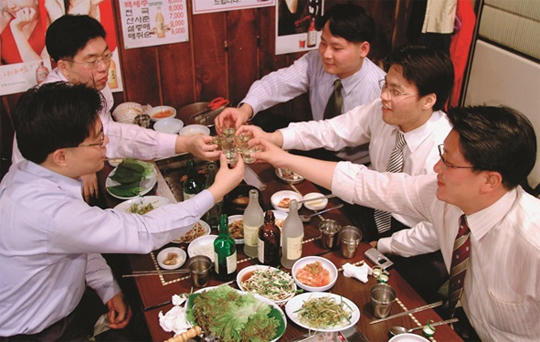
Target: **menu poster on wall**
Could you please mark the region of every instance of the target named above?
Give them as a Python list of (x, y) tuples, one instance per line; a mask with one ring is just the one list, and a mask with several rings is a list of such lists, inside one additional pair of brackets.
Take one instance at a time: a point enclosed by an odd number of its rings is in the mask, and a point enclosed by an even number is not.
[(158, 1), (136, 0), (119, 0), (120, 7), (123, 33), (125, 49), (162, 45), (189, 41), (188, 20), (186, 13), (186, 0), (166, 0)]
[(274, 6), (276, 0), (193, 0), (193, 14), (199, 14), (225, 11), (245, 9), (263, 7), (267, 7)]
[[(106, 40), (109, 48), (113, 53), (113, 59), (110, 66), (108, 83), (113, 92), (122, 90), (122, 81), (120, 72), (118, 55), (115, 51), (117, 47), (116, 38), (116, 31), (111, 0), (100, 1), (82, 0), (73, 5), (69, 5), (66, 12), (65, 1), (53, 0), (48, 1), (42, 0), (22, 1), (16, 6), (4, 6), (9, 2), (0, 1), (0, 10), (2, 14), (0, 22), (0, 95), (5, 95), (23, 92), (44, 81), (48, 74), (52, 69), (50, 58), (45, 48), (45, 36), (49, 23), (54, 21), (66, 13), (71, 14), (86, 14), (100, 21), (106, 32)], [(22, 18), (26, 18), (22, 27), (16, 24)], [(25, 16), (25, 13), (34, 13), (34, 15)], [(14, 31), (22, 29), (22, 33)]]
[(278, 0), (276, 11), (276, 55), (312, 50), (317, 48), (320, 40), (321, 32), (316, 30), (316, 22), (323, 14), (324, 0)]

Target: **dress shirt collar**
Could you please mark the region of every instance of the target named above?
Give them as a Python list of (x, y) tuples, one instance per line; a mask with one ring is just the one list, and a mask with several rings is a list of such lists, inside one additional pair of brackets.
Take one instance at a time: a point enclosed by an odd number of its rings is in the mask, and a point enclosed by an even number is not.
[(80, 181), (67, 177), (27, 160), (26, 160), (18, 164), (19, 169), (24, 172), (37, 177), (43, 179), (47, 180), (55, 184), (60, 188), (64, 190), (70, 194), (74, 197), (82, 199), (82, 185)]
[[(351, 90), (355, 88), (357, 84), (363, 82), (363, 81), (366, 76), (368, 72), (366, 68), (364, 66), (366, 62), (367, 58), (365, 58), (361, 68), (351, 76), (341, 79), (342, 85), (342, 93), (343, 95), (347, 95)], [(333, 89), (333, 87), (334, 81), (338, 79), (338, 77), (334, 75), (335, 76), (331, 84)]]
[(433, 112), (429, 119), (421, 126), (415, 129), (404, 134), (407, 146), (412, 153), (422, 144), (422, 142), (426, 139), (432, 134), (436, 131), (435, 126), (441, 121), (441, 117), (445, 115), (443, 112), (437, 111)]
[(467, 221), (472, 234), (476, 240), (480, 240), (485, 235), (497, 224), (500, 223), (510, 210), (517, 198), (517, 190), (515, 189), (509, 191), (496, 202), (490, 206), (480, 211), (470, 215), (467, 215)]

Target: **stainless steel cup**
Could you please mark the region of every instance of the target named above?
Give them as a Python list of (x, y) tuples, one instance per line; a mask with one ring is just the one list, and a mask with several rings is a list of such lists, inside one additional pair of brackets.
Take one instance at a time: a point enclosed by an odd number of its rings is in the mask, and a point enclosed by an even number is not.
[(145, 114), (139, 114), (141, 115), (137, 115), (134, 119), (134, 123), (135, 123), (140, 126), (146, 128), (150, 128), (151, 124), (151, 119), (149, 115)]
[(378, 318), (384, 318), (388, 316), (390, 312), (392, 305), (396, 298), (396, 294), (394, 289), (389, 285), (385, 283), (380, 283), (371, 287), (370, 291), (372, 311), (373, 315)]
[(339, 233), (338, 239), (339, 239), (340, 250), (343, 257), (346, 258), (353, 258), (356, 254), (359, 244), (362, 238), (362, 233), (358, 228), (348, 225), (350, 226), (344, 226)]
[(334, 249), (337, 245), (337, 240), (338, 234), (341, 229), (341, 225), (335, 220), (328, 219), (323, 221), (319, 224), (319, 228), (321, 232), (321, 243), (323, 248), (328, 249)]
[(190, 271), (192, 282), (193, 287), (204, 287), (209, 283), (210, 270), (212, 266), (212, 262), (210, 258), (206, 256), (201, 255), (197, 255), (189, 259), (187, 263), (187, 266)]

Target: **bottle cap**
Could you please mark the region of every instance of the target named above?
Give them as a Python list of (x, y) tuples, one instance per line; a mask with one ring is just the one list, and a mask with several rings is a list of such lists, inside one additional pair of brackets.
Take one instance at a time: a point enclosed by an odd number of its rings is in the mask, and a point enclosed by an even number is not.
[(383, 271), (378, 277), (377, 279), (378, 283), (386, 283), (388, 282), (389, 276), (387, 272)]
[(428, 320), (426, 324), (423, 328), (422, 330), (424, 335), (429, 338), (430, 337), (432, 337), (435, 333), (435, 328), (431, 325), (433, 321), (432, 320)]

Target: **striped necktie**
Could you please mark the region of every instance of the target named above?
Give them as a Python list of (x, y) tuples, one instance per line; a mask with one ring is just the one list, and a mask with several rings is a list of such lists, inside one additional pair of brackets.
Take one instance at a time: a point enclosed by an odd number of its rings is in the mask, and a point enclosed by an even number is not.
[(450, 273), (449, 292), (449, 309), (452, 316), (453, 316), (456, 306), (462, 294), (469, 261), (470, 247), (470, 230), (467, 224), (466, 216), (462, 215), (460, 219), (460, 226), (454, 243)]
[[(395, 146), (391, 153), (387, 167), (386, 171), (395, 173), (402, 172), (403, 168), (404, 159), (403, 154), (403, 148), (406, 143), (403, 135), (398, 129), (397, 133)], [(374, 217), (378, 232), (381, 234), (390, 230), (391, 226), (391, 213), (386, 211), (379, 210), (375, 210)]]
[(324, 119), (329, 119), (341, 114), (343, 102), (343, 98), (341, 93), (342, 87), (341, 79), (337, 79), (334, 83), (334, 90), (329, 99), (326, 106), (324, 113)]

